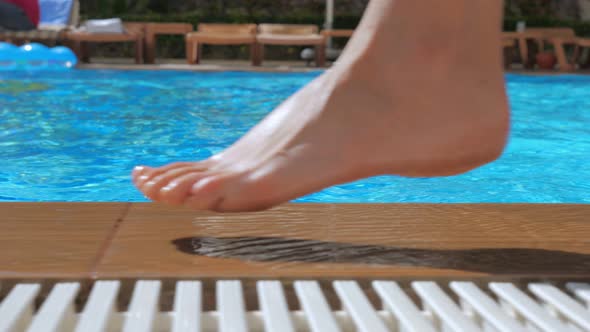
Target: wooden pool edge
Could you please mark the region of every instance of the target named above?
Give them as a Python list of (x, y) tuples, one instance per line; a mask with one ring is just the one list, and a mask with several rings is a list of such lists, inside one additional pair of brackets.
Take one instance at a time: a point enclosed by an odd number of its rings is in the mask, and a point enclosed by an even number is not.
[[(403, 280), (416, 279), (464, 279), (499, 280), (553, 278), (558, 279), (587, 279), (590, 275), (590, 204), (287, 204), (268, 211), (253, 213), (221, 214), (177, 209), (150, 203), (52, 203), (0, 202), (0, 280), (69, 279), (73, 280), (158, 278), (165, 279), (182, 278), (212, 280), (228, 278), (251, 279), (271, 278), (287, 280), (309, 278), (332, 280), (345, 278), (366, 279), (382, 278)], [(227, 246), (230, 241), (275, 241), (270, 245), (262, 246), (252, 255), (235, 250), (229, 255), (209, 255), (198, 252), (180, 252), (172, 243), (180, 239), (204, 240)], [(318, 261), (308, 260), (303, 254), (292, 261), (270, 255), (279, 247), (295, 241), (303, 250), (313, 245), (338, 257)], [(345, 253), (351, 250), (368, 250), (367, 262), (379, 256), (378, 264), (369, 264)], [(273, 259), (258, 259), (266, 250)], [(514, 259), (521, 267), (506, 262)]]

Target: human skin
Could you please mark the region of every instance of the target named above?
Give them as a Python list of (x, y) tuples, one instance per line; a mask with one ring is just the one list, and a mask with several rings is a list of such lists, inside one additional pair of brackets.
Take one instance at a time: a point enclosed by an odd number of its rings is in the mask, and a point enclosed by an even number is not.
[(500, 46), (503, 2), (496, 0), (371, 0), (361, 22), (340, 58), (330, 69), (290, 97), (234, 144), (222, 152), (204, 161), (174, 163), (160, 167), (137, 166), (132, 175), (134, 183), (141, 192), (151, 200), (198, 210), (231, 211), (249, 211), (262, 210), (333, 185), (376, 175), (392, 174), (409, 177), (430, 177), (460, 174), (492, 161), (500, 156), (506, 143), (509, 129), (509, 112), (504, 83)]

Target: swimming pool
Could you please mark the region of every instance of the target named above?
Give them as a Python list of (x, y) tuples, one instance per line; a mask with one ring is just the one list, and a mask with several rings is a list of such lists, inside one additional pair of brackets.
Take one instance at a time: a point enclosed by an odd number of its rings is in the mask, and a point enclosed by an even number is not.
[[(130, 183), (130, 171), (136, 164), (161, 165), (172, 161), (203, 159), (227, 147), (289, 95), (318, 75), (320, 72), (298, 73), (197, 72), (161, 71), (76, 70), (57, 74), (53, 72), (0, 72), (0, 201), (147, 201)], [(507, 75), (513, 122), (509, 146), (498, 161), (462, 175), (452, 177), (411, 179), (389, 176), (376, 177), (333, 187), (297, 200), (303, 202), (504, 202), (590, 203), (590, 77), (573, 75), (553, 76)]]

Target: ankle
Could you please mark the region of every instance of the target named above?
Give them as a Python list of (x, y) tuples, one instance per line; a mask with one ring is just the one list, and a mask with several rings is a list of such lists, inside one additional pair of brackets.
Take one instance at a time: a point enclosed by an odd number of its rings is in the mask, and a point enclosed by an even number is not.
[(496, 62), (500, 58), (501, 2), (487, 1), (483, 3), (468, 0), (430, 1), (399, 0), (395, 1), (371, 1), (357, 32), (350, 44), (353, 49), (347, 50), (346, 55), (366, 63), (373, 63), (388, 66), (399, 64), (404, 67), (413, 64), (430, 66), (434, 69), (460, 65), (466, 67), (472, 64), (478, 66)]

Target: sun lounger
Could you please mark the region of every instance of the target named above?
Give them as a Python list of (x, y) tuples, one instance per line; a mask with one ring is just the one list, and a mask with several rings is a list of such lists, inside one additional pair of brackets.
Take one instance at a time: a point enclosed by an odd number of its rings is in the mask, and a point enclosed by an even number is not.
[(262, 62), (264, 47), (266, 45), (310, 45), (315, 46), (316, 66), (321, 67), (325, 65), (325, 36), (318, 33), (318, 27), (314, 25), (300, 25), (294, 24), (290, 25), (286, 24), (260, 24), (258, 30), (257, 41), (259, 50), (258, 53)]
[[(77, 26), (79, 21), (79, 11), (80, 5), (78, 0), (49, 1), (45, 0), (39, 1), (41, 12), (41, 21), (37, 29), (24, 31), (0, 31), (0, 41), (4, 41), (19, 44), (35, 41), (53, 44), (64, 39), (66, 32), (71, 29)], [(66, 18), (60, 17), (64, 15), (63, 11), (69, 9), (69, 15), (65, 13)]]
[(259, 57), (257, 53), (256, 40), (256, 30), (257, 28), (255, 24), (207, 24), (203, 23), (198, 25), (197, 31), (188, 33), (185, 38), (186, 42), (186, 50), (187, 62), (190, 64), (199, 64), (201, 57), (201, 49), (203, 44), (216, 45), (249, 45), (251, 49), (251, 59), (253, 65), (259, 65)]
[(341, 49), (336, 49), (332, 47), (332, 44), (330, 39), (335, 38), (351, 38), (355, 30), (351, 29), (328, 29), (321, 32), (321, 33), (326, 39), (327, 46), (326, 51), (326, 57), (331, 60), (335, 61), (339, 57), (343, 50)]
[[(590, 38), (579, 38), (579, 37), (575, 39), (575, 49), (572, 58), (572, 62), (575, 63), (578, 61), (581, 53), (581, 49), (584, 48), (590, 48)], [(590, 62), (590, 56), (586, 61), (586, 63), (581, 65), (587, 67)]]
[(514, 47), (515, 49), (516, 44), (515, 40), (511, 38), (502, 38), (502, 47), (504, 66), (505, 69), (510, 69), (510, 67), (512, 62)]
[(169, 35), (174, 34), (179, 34), (184, 35), (193, 31), (193, 27), (192, 24), (186, 23), (147, 23), (145, 27), (144, 52), (144, 59), (145, 63), (155, 63), (156, 47), (156, 36), (165, 34)]
[[(582, 38), (577, 37), (573, 29), (569, 28), (556, 28), (552, 29), (547, 29), (542, 45), (543, 47), (545, 42), (553, 47), (560, 71), (568, 71), (575, 70), (575, 63), (578, 59), (580, 47), (587, 47), (587, 42)], [(570, 45), (574, 47), (574, 51), (570, 62), (567, 57), (566, 50), (566, 45)]]
[(506, 39), (513, 39), (518, 45), (520, 56), (525, 67), (532, 67), (534, 64), (534, 58), (529, 49), (528, 41), (533, 41), (536, 45), (538, 51), (543, 51), (547, 45), (553, 45), (560, 69), (561, 70), (568, 70), (572, 68), (568, 63), (565, 51), (564, 45), (569, 43), (574, 44), (577, 38), (573, 29), (569, 28), (528, 28), (522, 32), (505, 32), (503, 38)]
[(143, 62), (143, 43), (145, 27), (145, 23), (138, 23), (128, 22), (124, 24), (124, 33), (91, 33), (83, 30), (67, 31), (65, 37), (70, 44), (81, 61), (88, 62), (89, 58), (88, 43), (115, 43), (124, 42), (133, 43), (135, 51), (135, 61), (138, 65)]

